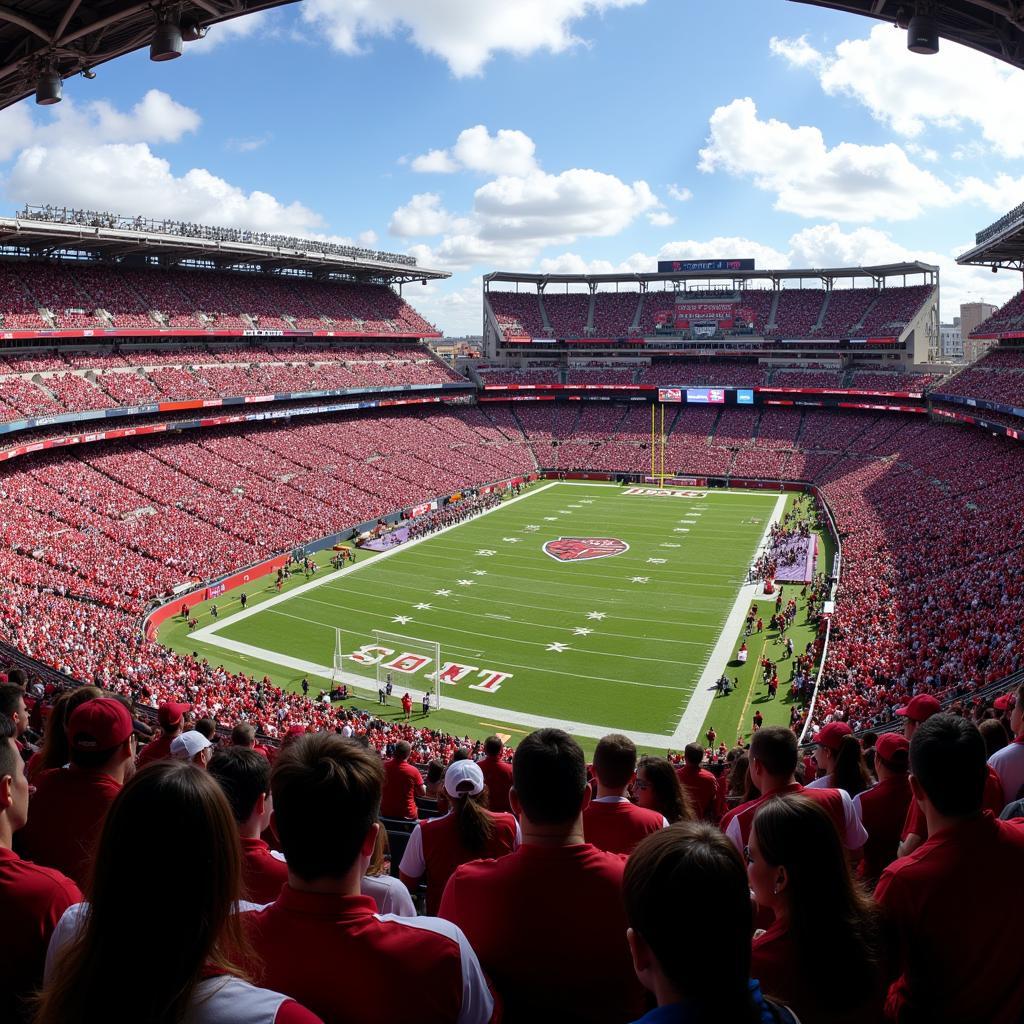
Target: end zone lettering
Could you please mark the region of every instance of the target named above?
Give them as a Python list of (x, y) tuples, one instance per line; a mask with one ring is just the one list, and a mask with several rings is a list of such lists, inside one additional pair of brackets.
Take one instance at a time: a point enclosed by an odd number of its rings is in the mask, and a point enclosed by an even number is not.
[(628, 487), (623, 490), (623, 494), (631, 496), (652, 496), (682, 498), (702, 498), (706, 497), (706, 492), (702, 491), (688, 490), (679, 490), (659, 488)]
[[(348, 655), (349, 659), (361, 665), (370, 666), (381, 664), (383, 668), (410, 675), (418, 673), (429, 664), (429, 659), (412, 652), (397, 653), (394, 649), (369, 643), (363, 645)], [(450, 662), (444, 662), (439, 673), (441, 683), (453, 686), (474, 677), (479, 682), (466, 684), (472, 689), (492, 693), (499, 691), (503, 682), (513, 677), (513, 673)], [(435, 673), (431, 672), (425, 674), (426, 679), (433, 682)]]

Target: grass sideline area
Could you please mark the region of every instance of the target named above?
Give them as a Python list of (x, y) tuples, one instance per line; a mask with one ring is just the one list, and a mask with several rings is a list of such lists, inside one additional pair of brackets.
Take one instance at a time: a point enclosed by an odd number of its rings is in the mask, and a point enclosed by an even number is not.
[[(643, 750), (663, 752), (704, 734), (710, 723), (727, 744), (749, 731), (754, 708), (760, 706), (766, 722), (788, 724), (788, 668), (773, 633), (751, 639), (747, 665), (734, 663), (748, 602), (739, 598), (745, 574), (774, 514), (801, 498), (760, 491), (696, 491), (671, 487), (672, 495), (635, 494), (620, 486), (562, 483), (538, 485), (494, 511), (387, 554), (357, 553), (356, 570), (339, 573), (327, 567), (312, 586), (299, 574), (277, 595), (272, 576), (247, 589), (249, 610), (241, 613), (238, 590), (221, 596), (215, 636), (207, 602), (192, 608), (201, 630), (193, 635), (179, 619), (163, 624), (159, 637), (166, 645), (295, 690), (311, 665), (329, 673), (336, 627), (341, 629), (346, 653), (373, 642), (374, 628), (439, 641), (443, 661), (473, 667), (455, 686), (443, 686), (443, 706), (424, 720), (418, 708), (412, 722), (475, 738), (497, 731), (512, 742), (529, 731), (533, 716), (586, 724), (585, 731), (574, 730), (589, 751), (600, 732), (619, 730), (635, 733)], [(355, 704), (397, 718), (400, 710), (377, 705), (375, 669), (346, 661), (365, 687)], [(614, 553), (574, 559), (574, 545), (544, 544), (566, 538), (612, 538)], [(781, 663), (779, 698), (768, 702), (757, 665), (762, 649)], [(711, 654), (740, 685), (728, 698), (710, 698), (708, 673)], [(421, 675), (394, 674), (393, 706), (405, 688), (416, 694), (431, 684)], [(798, 651), (814, 635), (801, 610), (791, 635)], [(507, 674), (492, 692), (468, 689), (489, 671)], [(707, 713), (691, 718), (684, 738), (677, 729), (695, 694)], [(314, 696), (328, 681), (309, 673), (310, 693)], [(772, 613), (762, 598), (766, 622)], [(242, 649), (224, 649), (223, 640)]]

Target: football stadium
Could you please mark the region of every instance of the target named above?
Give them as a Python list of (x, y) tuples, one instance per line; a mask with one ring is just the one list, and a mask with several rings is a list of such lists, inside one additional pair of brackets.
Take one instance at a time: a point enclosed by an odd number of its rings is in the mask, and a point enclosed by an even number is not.
[[(420, 215), (476, 248), (470, 265), (431, 247), (281, 227), (271, 196), (260, 192), (265, 218), (196, 218), (188, 204), (111, 210), (27, 198), (0, 215), (0, 749), (0, 1021), (385, 1023), (414, 1012), (426, 1022), (993, 1022), (1024, 1021), (1017, 911), (1024, 896), (1024, 543), (1024, 290), (1000, 304), (962, 304), (953, 354), (944, 312), (981, 271), (1024, 272), (1024, 210), (1004, 173), (995, 192), (965, 177), (954, 188), (1002, 204), (954, 259), (914, 242), (899, 259), (804, 261), (734, 237), (614, 263), (612, 229), (592, 227), (608, 259), (523, 259), (428, 192), (392, 220)], [(135, 60), (133, 78), (203, 45), (203, 37), (297, 39), (329, 7), (255, 0), (139, 4), (39, 0), (0, 7), (0, 113), (17, 157), (4, 193), (12, 197), (26, 156), (77, 132), (95, 67)], [(966, 113), (928, 111), (927, 91), (966, 60), (1024, 97), (1024, 24), (1010, 0), (772, 0), (791, 24), (812, 16), (851, 35), (885, 24), (913, 57), (901, 70), (908, 108), (874, 121), (967, 125)], [(513, 131), (500, 130), (497, 157), (480, 155), (478, 125), (451, 148), (397, 161), (413, 173), (491, 172), (475, 215), (531, 184), (560, 187)], [(387, 68), (397, 46), (464, 55), (469, 7), (454, 0), (431, 13), (380, 15), (378, 54), (338, 30), (337, 51)], [(861, 96), (843, 64), (863, 41), (819, 53), (803, 36), (771, 39), (772, 53), (820, 76), (827, 95)], [(434, 303), (452, 283), (479, 314), (478, 336), (453, 338)], [(103, 101), (88, 109), (119, 159), (132, 160), (128, 118)], [(529, 235), (550, 194), (500, 222), (511, 238)], [(259, 183), (264, 139), (227, 141)], [(508, 9), (493, 14), (507, 33), (539, 14)], [(659, 201), (641, 199), (651, 226), (673, 222)], [(32, 100), (59, 113), (44, 130), (28, 114)], [(933, 162), (923, 144), (875, 146)], [(715, 130), (718, 108), (699, 169), (714, 171)], [(579, 39), (540, 46), (553, 64)], [(914, 187), (953, 195), (930, 171)], [(1011, 167), (1024, 148), (992, 142)], [(989, 142), (1005, 129), (975, 114)], [(146, 95), (166, 119), (184, 110)], [(632, 5), (594, 0), (587, 14)], [(462, 289), (466, 265), (486, 268)]]

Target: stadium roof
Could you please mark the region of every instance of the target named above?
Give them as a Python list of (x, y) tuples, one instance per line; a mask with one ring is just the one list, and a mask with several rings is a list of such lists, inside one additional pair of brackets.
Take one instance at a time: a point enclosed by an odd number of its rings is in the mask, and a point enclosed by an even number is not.
[(976, 246), (957, 258), (957, 264), (979, 265), (1019, 270), (1024, 270), (1024, 204), (1022, 204), (976, 234)]
[[(929, 7), (941, 37), (982, 52), (1018, 67), (1024, 67), (1024, 7), (1019, 0), (935, 0)], [(904, 27), (918, 6), (915, 0), (794, 0), (801, 3), (877, 18)]]
[(484, 276), (485, 285), (495, 282), (532, 284), (542, 289), (550, 284), (581, 284), (638, 283), (644, 285), (685, 280), (740, 283), (752, 280), (767, 280), (773, 282), (796, 279), (833, 281), (837, 279), (862, 278), (867, 277), (880, 280), (911, 275), (923, 275), (937, 282), (939, 268), (922, 262), (910, 262), (877, 266), (824, 269), (818, 268), (740, 271), (697, 271), (662, 273), (560, 274), (537, 274), (497, 271)]
[(340, 251), (318, 251), (313, 241), (305, 248), (302, 239), (277, 239), (269, 235), (270, 243), (232, 238), (230, 231), (218, 236), (218, 229), (196, 227), (197, 234), (184, 234), (158, 229), (98, 226), (42, 220), (0, 217), (0, 256), (45, 257), (71, 254), (109, 262), (125, 261), (133, 257), (157, 257), (163, 265), (172, 265), (186, 261), (206, 262), (219, 269), (256, 268), (265, 271), (292, 270), (309, 272), (316, 276), (339, 274), (361, 280), (394, 283), (447, 279), (450, 273), (420, 267), (408, 258), (397, 255), (334, 247)]
[[(153, 0), (144, 4), (127, 0), (10, 0), (0, 6), (0, 110), (35, 92), (38, 74), (51, 60), (63, 79), (148, 45), (153, 38), (159, 4)], [(204, 27), (257, 11), (283, 5), (295, 0), (176, 0), (172, 8)]]

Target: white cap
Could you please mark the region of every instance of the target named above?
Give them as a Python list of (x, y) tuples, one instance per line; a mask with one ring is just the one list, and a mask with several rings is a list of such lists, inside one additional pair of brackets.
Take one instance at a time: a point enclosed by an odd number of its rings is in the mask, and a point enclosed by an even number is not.
[(469, 759), (463, 759), (452, 763), (445, 771), (444, 780), (444, 786), (447, 793), (453, 798), (457, 798), (463, 795), (477, 795), (482, 792), (485, 785), (482, 771), (477, 763)]
[(208, 739), (196, 730), (189, 730), (174, 738), (170, 746), (170, 752), (172, 757), (186, 761), (190, 761), (199, 753), (212, 745)]

